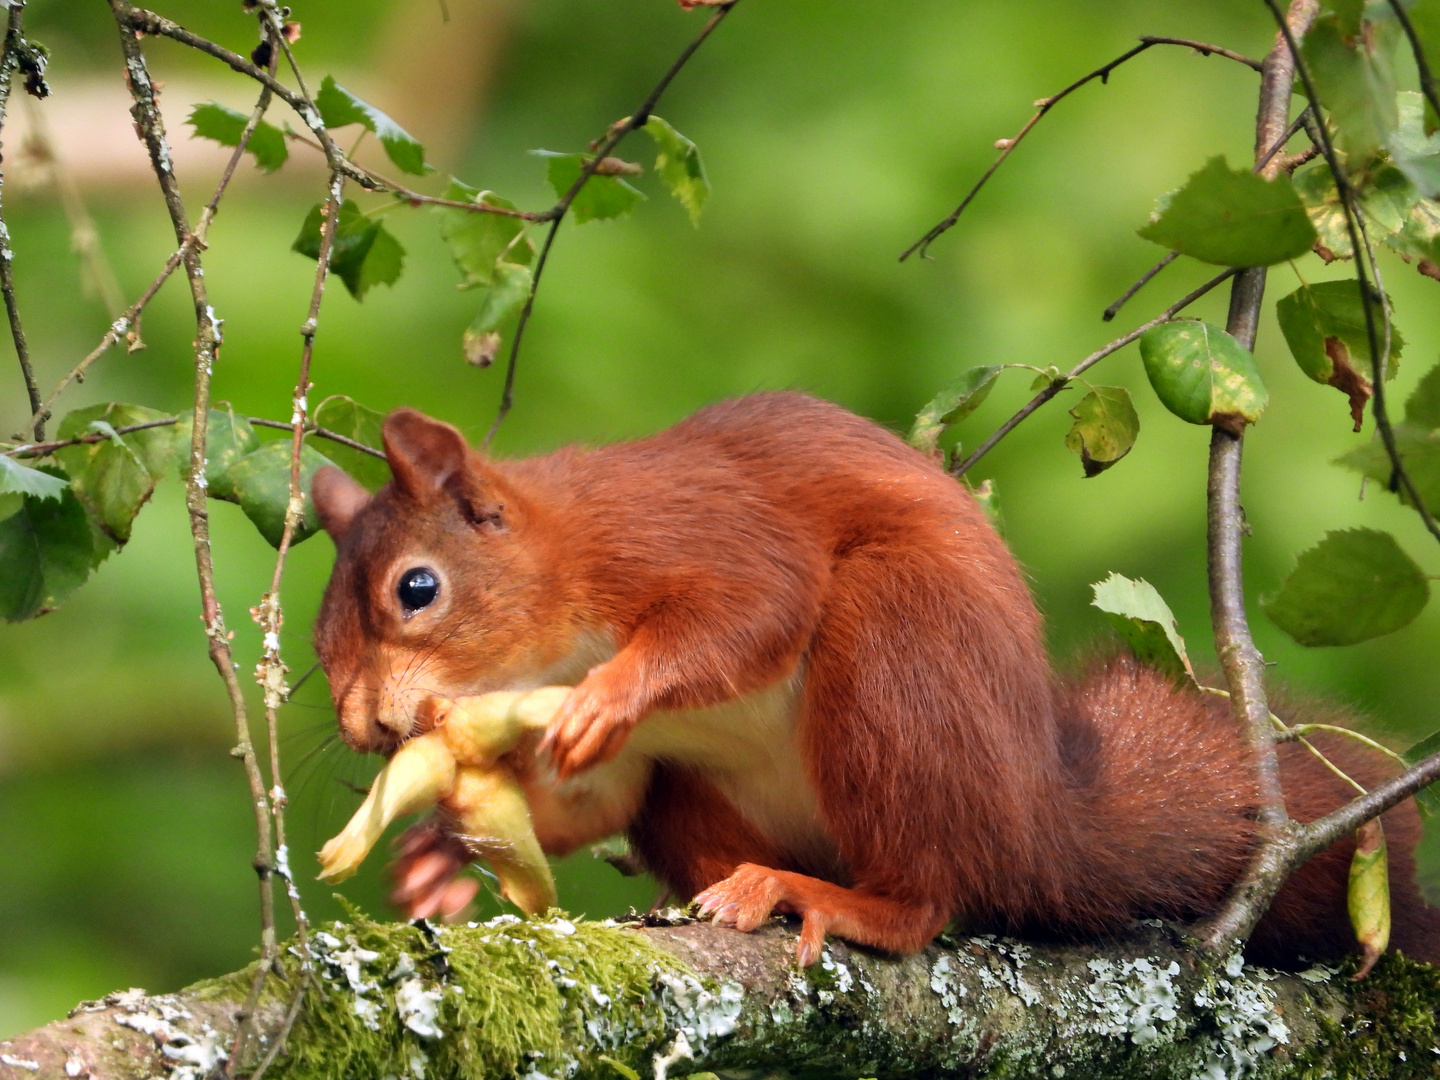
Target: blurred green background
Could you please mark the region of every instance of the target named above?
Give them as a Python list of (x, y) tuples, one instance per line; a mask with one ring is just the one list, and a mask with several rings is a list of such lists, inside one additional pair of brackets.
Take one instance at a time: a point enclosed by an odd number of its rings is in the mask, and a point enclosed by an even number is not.
[[(746, 0), (678, 80), (658, 111), (701, 145), (715, 190), (699, 230), (648, 176), (649, 201), (628, 219), (561, 230), (520, 365), (516, 406), (496, 445), (507, 456), (646, 434), (724, 396), (773, 387), (805, 388), (901, 430), (937, 388), (972, 363), (1070, 364), (1214, 273), (1182, 259), (1107, 327), (1098, 315), (1160, 252), (1134, 235), (1155, 200), (1214, 154), (1250, 158), (1256, 77), (1238, 64), (1156, 49), (1059, 106), (924, 263), (895, 256), (949, 209), (1043, 96), (1152, 33), (1209, 39), (1259, 57), (1271, 41), (1269, 13), (1251, 0), (1079, 3), (923, 0), (896, 5)], [(224, 693), (206, 657), (181, 487), (172, 479), (138, 518), (133, 541), (60, 610), (29, 624), (0, 626), (0, 832), (8, 849), (0, 883), (0, 1037), (61, 1014), (77, 1000), (133, 984), (162, 992), (245, 963), (257, 939), (252, 824)], [(437, 0), (300, 0), (298, 55), (314, 82), (331, 72), (424, 139), (445, 168), (534, 208), (550, 205), (535, 147), (575, 151), (633, 108), (704, 18), (661, 0), (448, 0), (450, 23)], [(1152, 581), (1173, 605), (1194, 655), (1208, 654), (1203, 521), (1207, 431), (1173, 420), (1153, 398), (1132, 348), (1108, 360), (1093, 376), (1132, 388), (1143, 425), (1138, 448), (1117, 468), (1089, 481), (1063, 443), (1066, 405), (1041, 411), (981, 464), (1001, 490), (1009, 540), (1030, 574), (1060, 659), (1104, 635), (1088, 586), (1113, 570)], [(386, 216), (408, 251), (403, 279), (357, 303), (336, 286), (324, 298), (311, 399), (344, 392), (380, 410), (411, 404), (456, 423), (478, 440), (494, 414), (503, 372), (465, 366), (459, 337), (475, 311), (425, 210)], [(1279, 337), (1269, 305), (1257, 347), (1273, 401), (1247, 443), (1248, 594), (1270, 591), (1325, 530), (1363, 524), (1392, 531), (1425, 568), (1440, 571), (1440, 557), (1412, 514), (1329, 462), (1371, 434), (1351, 435), (1343, 397), (1302, 377)], [(246, 164), (211, 233), (206, 277), (226, 334), (214, 392), (248, 414), (287, 418), (313, 264), (288, 248), (324, 180), (303, 148), (270, 178)], [(1285, 682), (1355, 704), (1380, 734), (1404, 745), (1438, 726), (1440, 604), (1401, 633), (1348, 650), (1302, 650), (1253, 609), (1257, 642)], [(98, 340), (110, 316), (86, 294), (54, 185), (11, 183), (19, 161), (6, 131), (6, 197), (22, 305), (42, 387), (47, 389)], [(294, 863), (313, 917), (339, 914), (310, 854), (345, 821), (375, 766), (334, 742), (327, 690), (316, 676), (282, 715)], [(174, 244), (152, 179), (94, 165), (57, 119), (50, 127), (94, 218), (127, 304), (151, 279)], [(145, 351), (108, 354), (60, 410), (112, 399), (177, 411), (188, 406), (192, 327), (183, 283), (172, 281), (144, 316)], [(128, 139), (116, 35), (103, 4), (31, 0), (28, 26), (53, 52), (54, 110), (103, 91)], [(259, 632), (245, 615), (267, 584), (274, 555), (234, 507), (218, 503), (212, 511), (220, 591), (244, 675), (259, 656)], [(243, 79), (165, 41), (147, 41), (178, 145), (186, 105), (213, 97), (241, 107), (254, 95)], [(1440, 353), (1435, 284), (1388, 256), (1384, 267), (1408, 345), (1396, 389), (1403, 395)], [(307, 635), (333, 552), (323, 536), (296, 550), (285, 576), (286, 659), (297, 674), (313, 662)], [(598, 917), (653, 900), (654, 888), (582, 855), (560, 868), (562, 903)], [(161, 11), (242, 52), (254, 43), (254, 23), (235, 2), (167, 0)], [(1030, 376), (1011, 372), (960, 434), (972, 447), (1025, 398)], [(0, 422), (11, 433), (29, 413), (6, 335)], [(384, 913), (381, 859), (341, 891), (371, 914)], [(180, 164), (192, 216), (211, 191), (218, 170)], [(1296, 287), (1285, 267), (1272, 271), (1271, 300)], [(1223, 323), (1224, 289), (1194, 310)], [(1346, 276), (1307, 258), (1308, 278)], [(650, 158), (649, 141), (637, 135), (626, 156)]]

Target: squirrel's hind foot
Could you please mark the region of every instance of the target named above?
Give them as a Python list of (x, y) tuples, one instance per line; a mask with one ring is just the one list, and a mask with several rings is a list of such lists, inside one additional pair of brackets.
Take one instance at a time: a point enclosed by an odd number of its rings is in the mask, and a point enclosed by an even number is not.
[(803, 923), (796, 949), (797, 962), (804, 968), (818, 961), (826, 934), (833, 933), (858, 944), (893, 952), (913, 952), (928, 944), (948, 920), (948, 915), (939, 914), (931, 903), (911, 904), (844, 887), (801, 874), (745, 863), (737, 867), (730, 876), (700, 892), (694, 899), (703, 915), (712, 915), (714, 922), (748, 933), (762, 924), (772, 913), (799, 915)]

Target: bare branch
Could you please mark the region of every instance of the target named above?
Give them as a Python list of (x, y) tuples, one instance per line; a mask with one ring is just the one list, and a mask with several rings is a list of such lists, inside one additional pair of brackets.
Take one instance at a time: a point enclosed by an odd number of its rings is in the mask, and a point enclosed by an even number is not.
[[(1220, 908), (1195, 928), (1203, 947), (1214, 956), (1229, 951), (1237, 941), (1245, 940), (1288, 875), (1287, 845), (1294, 828), (1286, 812), (1280, 780), (1273, 725), (1264, 687), (1265, 666), (1248, 627), (1243, 588), (1242, 541), (1247, 531), (1240, 496), (1243, 433), (1216, 426), (1212, 429), (1207, 489), (1208, 565), (1211, 613), (1217, 656), (1225, 673), (1233, 714), (1252, 757), (1256, 775), (1259, 842), (1249, 865)], [(1286, 43), (1292, 30), (1302, 34), (1316, 15), (1318, 0), (1292, 0), (1288, 18), (1272, 7), (1286, 37), (1278, 38), (1265, 60), (1257, 114), (1256, 161), (1266, 179), (1278, 173), (1279, 162), (1265, 157), (1290, 128), (1288, 117), (1295, 72), (1293, 55)], [(1247, 349), (1253, 350), (1264, 293), (1266, 269), (1258, 267), (1241, 270), (1233, 284), (1227, 331)]]
[(1014, 137), (997, 142), (1000, 154), (969, 191), (954, 211), (898, 256), (902, 262), (918, 251), (923, 258), (928, 248), (937, 238), (955, 225), (965, 210), (1010, 154), (1048, 112), (1064, 98), (1096, 79), (1106, 83), (1111, 72), (1131, 59), (1157, 45), (1175, 45), (1192, 49), (1203, 55), (1218, 55), (1237, 61), (1257, 71), (1261, 70), (1261, 63), (1220, 46), (1179, 38), (1143, 36), (1138, 45), (1084, 76), (1050, 97), (1039, 99), (1035, 104), (1037, 110)]
[[(36, 441), (44, 439), (44, 423), (48, 416), (41, 407), (40, 397), (14, 290), (12, 245), (7, 224), (0, 210), (0, 286), (9, 321), (12, 337), (32, 411), (31, 432)], [(13, 76), (20, 63), (18, 52), (26, 44), (23, 32), (23, 18), (26, 0), (11, 0), (3, 48), (0, 52), (0, 125), (4, 122)]]
[(200, 257), (184, 208), (152, 82), (124, 0), (111, 0), (125, 58), (127, 81), (135, 103), (131, 111), (149, 156), (168, 210), (191, 290), (197, 327), (195, 346), (195, 385), (190, 464), (186, 474), (186, 497), (201, 593), (203, 619), (210, 656), (225, 685), (229, 697), (238, 741), (232, 753), (242, 761), (249, 786), (257, 833), (257, 850), (253, 865), (257, 875), (261, 913), (261, 959), (238, 1029), (247, 1031), (259, 999), (260, 988), (277, 955), (272, 881), (274, 854), (271, 842), (269, 801), (248, 730), (248, 711), (236, 673), (223, 616), (215, 591), (213, 562), (209, 532), (205, 464), (211, 377), (222, 339), (221, 322), (209, 302)]
[(1238, 272), (1234, 269), (1228, 269), (1205, 283), (1178, 301), (1160, 315), (1092, 353), (1068, 372), (1054, 380), (1037, 394), (993, 433), (970, 455), (951, 469), (952, 475), (960, 476), (966, 473), (1006, 435), (1025, 419), (1095, 364), (1136, 340), (1151, 328), (1173, 319), (1178, 313)]

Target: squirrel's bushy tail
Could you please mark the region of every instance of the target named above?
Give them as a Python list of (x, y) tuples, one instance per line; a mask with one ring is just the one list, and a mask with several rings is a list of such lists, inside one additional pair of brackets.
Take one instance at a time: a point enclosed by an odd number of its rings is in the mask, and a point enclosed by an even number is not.
[[(1078, 862), (1069, 876), (1075, 890), (1068, 904), (1080, 930), (1095, 931), (1144, 915), (1189, 921), (1214, 910), (1244, 868), (1255, 836), (1253, 774), (1226, 699), (1175, 686), (1165, 676), (1128, 658), (1102, 663), (1065, 690), (1064, 724), (1074, 787)], [(1252, 962), (1289, 967), (1301, 959), (1337, 959), (1357, 950), (1346, 907), (1348, 873), (1355, 842), (1347, 838), (1308, 861), (1286, 884), (1245, 949)], [(1382, 816), (1388, 846), (1393, 925), (1391, 945), (1413, 958), (1440, 963), (1440, 910), (1426, 906), (1415, 882), (1414, 850), (1421, 831), (1413, 801), (1407, 800)], [(1278, 748), (1288, 813), (1301, 822), (1319, 818), (1350, 799), (1353, 791), (1299, 743), (1284, 743)], [(1338, 766), (1366, 788), (1394, 772), (1384, 757), (1341, 735), (1311, 740)], [(1286, 721), (1351, 725), (1354, 718), (1328, 705), (1282, 702), (1271, 706)]]

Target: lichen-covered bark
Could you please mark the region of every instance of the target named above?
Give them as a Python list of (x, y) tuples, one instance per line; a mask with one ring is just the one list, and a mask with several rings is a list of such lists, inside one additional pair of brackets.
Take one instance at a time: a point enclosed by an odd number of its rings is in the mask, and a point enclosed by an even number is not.
[[(832, 942), (818, 965), (802, 972), (793, 965), (793, 930), (777, 922), (750, 936), (680, 919), (659, 925), (572, 922), (554, 915), (546, 920), (499, 919), (459, 928), (354, 922), (332, 925), (315, 937), (314, 977), (286, 1049), (268, 1076), (365, 1080), (595, 1077), (663, 1080), (696, 1072), (761, 1067), (860, 1077), (938, 1076), (1079, 1078), (1428, 1077), (1440, 1074), (1440, 971), (1392, 956), (1360, 984), (1329, 968), (1283, 975), (1242, 966), (1237, 959), (1208, 970), (1158, 923), (1105, 946), (1037, 946), (996, 938), (944, 938), (921, 954), (894, 959)], [(168, 996), (146, 997), (134, 990), (81, 1006), (70, 1018), (0, 1044), (0, 1080), (71, 1076), (100, 1080), (162, 1076), (199, 1080), (223, 1062), (250, 973), (241, 972)], [(286, 982), (272, 979), (261, 1005), (261, 1031), (278, 1032), (293, 988), (307, 979), (294, 946), (285, 954)]]

